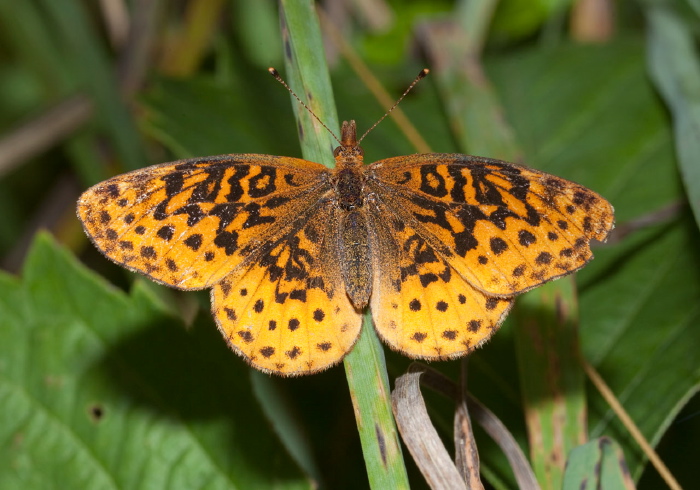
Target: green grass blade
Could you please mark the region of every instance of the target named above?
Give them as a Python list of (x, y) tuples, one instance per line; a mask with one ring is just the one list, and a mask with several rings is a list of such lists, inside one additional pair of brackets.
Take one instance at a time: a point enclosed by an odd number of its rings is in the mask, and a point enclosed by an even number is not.
[[(370, 315), (365, 315), (362, 335), (352, 352), (346, 357), (345, 366), (369, 480), (372, 488), (408, 488), (408, 483), (395, 425), (391, 410), (390, 392), (382, 348), (373, 330)], [(283, 1), (281, 5), (282, 30), (288, 82), (292, 88), (331, 129), (338, 131), (338, 121), (318, 21), (311, 2)], [(300, 127), (300, 139), (304, 157), (328, 165), (332, 157), (332, 150), (337, 144), (324, 128), (294, 100), (294, 104)]]
[(363, 331), (361, 337), (350, 354), (346, 358), (344, 363), (351, 395), (356, 412), (356, 419), (363, 449), (364, 458), (372, 488), (409, 488), (408, 482), (397, 431), (391, 408), (389, 381), (384, 356), (383, 348), (374, 330), (370, 314), (366, 313), (363, 320)]
[(524, 402), (525, 416), (529, 428), (530, 450), (534, 472), (543, 488), (561, 488), (564, 472), (564, 464), (570, 450), (586, 441), (586, 400), (584, 388), (584, 377), (578, 361), (579, 355), (578, 332), (578, 307), (573, 277), (568, 277), (554, 283), (548, 283), (524, 295), (519, 299), (515, 314), (519, 322), (516, 331), (516, 349), (519, 366), (520, 384)]
[[(339, 124), (333, 96), (332, 88), (324, 51), (317, 17), (310, 2), (282, 1), (280, 10), (287, 82), (293, 90), (331, 131), (339, 135)], [(332, 151), (338, 145), (333, 137), (296, 99), (292, 98), (295, 115), (299, 123), (299, 136), (304, 158), (332, 167), (334, 161)]]

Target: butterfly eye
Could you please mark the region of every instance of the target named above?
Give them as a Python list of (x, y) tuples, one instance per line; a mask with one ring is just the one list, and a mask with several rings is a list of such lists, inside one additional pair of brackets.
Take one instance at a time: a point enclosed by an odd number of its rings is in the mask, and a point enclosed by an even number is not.
[(333, 153), (335, 158), (336, 158), (343, 153), (345, 153), (345, 158), (350, 159), (364, 156), (364, 150), (358, 145), (354, 146), (339, 146), (335, 148)]

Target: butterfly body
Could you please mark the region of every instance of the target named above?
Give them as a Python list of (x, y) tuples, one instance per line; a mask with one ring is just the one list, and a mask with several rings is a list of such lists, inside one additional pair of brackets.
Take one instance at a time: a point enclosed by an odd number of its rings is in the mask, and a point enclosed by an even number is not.
[(234, 154), (177, 161), (117, 176), (86, 191), (78, 202), (78, 214), (91, 241), (110, 259), (159, 282), (184, 290), (212, 288), (212, 308), (218, 326), (233, 349), (260, 370), (286, 375), (308, 374), (338, 363), (359, 338), (363, 307), (370, 305), (376, 331), (389, 346), (418, 359), (445, 359), (464, 355), (488, 339), (504, 319), (516, 295), (581, 267), (591, 258), (590, 239), (604, 240), (613, 225), (613, 210), (609, 203), (591, 190), (549, 174), (492, 159), (456, 154), (426, 154), (389, 158), (364, 166), (362, 150), (356, 142), (355, 123), (344, 122), (334, 170), (302, 159), (250, 154)]

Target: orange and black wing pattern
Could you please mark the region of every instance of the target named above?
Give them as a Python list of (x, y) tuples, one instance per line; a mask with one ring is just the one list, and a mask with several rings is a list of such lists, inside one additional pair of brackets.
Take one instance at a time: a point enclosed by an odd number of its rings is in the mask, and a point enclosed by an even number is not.
[(613, 207), (598, 194), (572, 182), (534, 170), (500, 161), (457, 154), (424, 154), (378, 161), (366, 168), (367, 185), (374, 198), (372, 206), (375, 273), (371, 305), (375, 326), (380, 336), (393, 348), (413, 357), (428, 359), (444, 359), (464, 355), (488, 339), (504, 320), (516, 295), (580, 268), (593, 257), (588, 243), (592, 240), (604, 240), (613, 226)]
[(233, 272), (212, 289), (212, 308), (220, 330), (233, 349), (244, 357), (258, 369), (288, 376), (313, 373), (327, 368), (339, 362), (352, 348), (359, 336), (361, 325), (361, 315), (352, 305), (348, 297), (339, 262), (337, 231), (340, 210), (328, 200), (299, 216), (283, 236), (267, 243), (251, 265)]
[(114, 177), (94, 186), (83, 193), (78, 202), (78, 215), (88, 235), (100, 251), (113, 261), (158, 282), (181, 289), (190, 290), (211, 287), (250, 259), (260, 247), (282, 234), (290, 225), (291, 217), (303, 213), (328, 191), (327, 170), (322, 165), (298, 159), (249, 154), (238, 155), (234, 154), (178, 161), (149, 167)]
[(496, 160), (457, 154), (425, 154), (383, 160), (372, 164), (368, 170), (370, 186), (394, 215), (412, 227), (471, 285), (486, 294), (500, 296), (512, 296), (579, 269), (593, 257), (588, 243), (592, 240), (604, 241), (614, 225), (613, 208), (604, 198), (583, 186), (536, 170)]

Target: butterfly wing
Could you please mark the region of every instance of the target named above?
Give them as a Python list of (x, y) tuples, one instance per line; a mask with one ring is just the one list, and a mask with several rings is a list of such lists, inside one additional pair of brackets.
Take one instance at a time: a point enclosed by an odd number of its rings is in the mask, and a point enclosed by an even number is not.
[(361, 316), (353, 307), (347, 295), (338, 260), (338, 208), (327, 199), (296, 219), (286, 234), (265, 246), (249, 268), (236, 270), (212, 289), (212, 308), (219, 328), (233, 349), (259, 370), (290, 376), (312, 373), (325, 369), (341, 360), (351, 349), (360, 334)]
[(461, 356), (471, 351), (487, 340), (500, 325), (512, 305), (512, 298), (491, 297), (476, 289), (455, 270), (450, 259), (443, 256), (412, 226), (379, 199), (370, 206), (373, 235), (371, 239), (375, 269), (371, 306), (376, 331), (390, 347), (414, 358), (431, 359), (445, 359)]
[(319, 164), (299, 159), (250, 154), (238, 155), (233, 154), (179, 161), (149, 167), (114, 177), (85, 191), (78, 201), (78, 214), (86, 232), (98, 249), (115, 262), (161, 283), (185, 290), (206, 288), (218, 282), (252, 256), (256, 250), (290, 226), (291, 217), (300, 215), (329, 189), (326, 178), (328, 170)]
[(368, 186), (400, 220), (409, 225), (474, 288), (488, 295), (510, 297), (580, 268), (593, 257), (588, 243), (591, 239), (604, 240), (613, 226), (613, 208), (603, 197), (580, 185), (539, 171), (497, 160), (457, 154), (423, 154), (388, 159), (373, 163), (366, 171)]

